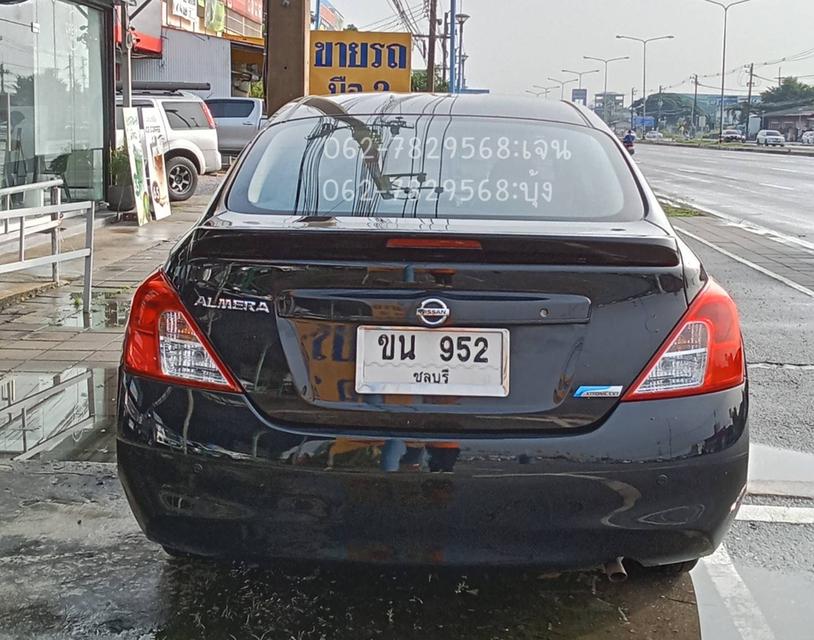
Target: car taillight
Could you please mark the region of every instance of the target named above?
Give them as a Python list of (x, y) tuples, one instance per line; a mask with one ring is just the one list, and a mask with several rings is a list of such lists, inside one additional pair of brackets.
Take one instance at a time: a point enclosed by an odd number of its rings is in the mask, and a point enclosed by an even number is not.
[(206, 338), (200, 331), (163, 272), (158, 271), (140, 285), (134, 296), (125, 336), (123, 363), (126, 370), (135, 374), (207, 389), (236, 392), (240, 391), (239, 385), (220, 360)]
[(202, 106), (209, 128), (211, 129), (215, 129), (216, 125), (210, 110), (207, 104), (202, 102)]
[(649, 400), (702, 394), (727, 389), (742, 384), (745, 378), (745, 366), (742, 339), (737, 311), (734, 301), (718, 284), (711, 280), (692, 302), (679, 323), (647, 366), (634, 382), (624, 396), (623, 401)]

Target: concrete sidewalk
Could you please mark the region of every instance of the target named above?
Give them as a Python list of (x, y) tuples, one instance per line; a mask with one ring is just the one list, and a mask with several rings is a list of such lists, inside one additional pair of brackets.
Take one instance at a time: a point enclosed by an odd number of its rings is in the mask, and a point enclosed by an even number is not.
[[(34, 279), (28, 285), (30, 298), (0, 308), (0, 374), (12, 370), (39, 371), (61, 370), (80, 363), (90, 366), (114, 366), (119, 360), (121, 335), (129, 310), (130, 300), (136, 285), (165, 260), (171, 247), (199, 218), (210, 196), (201, 194), (173, 207), (173, 214), (168, 218), (139, 227), (132, 223), (117, 223), (98, 229), (95, 237), (94, 274), (91, 317), (86, 320), (81, 315), (81, 279), (82, 262), (66, 263), (63, 268), (63, 277), (69, 284), (40, 292), (43, 285)], [(77, 235), (63, 240), (63, 251), (69, 251), (83, 243), (83, 236)]]

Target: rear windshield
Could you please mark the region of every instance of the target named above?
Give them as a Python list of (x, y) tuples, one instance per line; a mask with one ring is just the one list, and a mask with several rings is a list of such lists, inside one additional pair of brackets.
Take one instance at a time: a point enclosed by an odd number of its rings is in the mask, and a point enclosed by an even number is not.
[(246, 100), (216, 100), (207, 100), (206, 103), (213, 117), (218, 118), (245, 118), (250, 116), (254, 109), (254, 102)]
[(166, 114), (169, 125), (173, 130), (186, 129), (206, 129), (210, 127), (204, 112), (202, 102), (163, 101), (162, 105)]
[(766, 135), (779, 136), (781, 135), (779, 131), (773, 130), (768, 130), (767, 132), (766, 130)]
[(420, 115), (377, 115), (367, 117), (309, 118), (273, 125), (259, 137), (239, 169), (228, 196), (228, 207), (236, 212), (345, 216), (583, 220), (631, 220), (643, 218), (643, 205), (636, 182), (620, 151), (608, 135), (587, 127), (518, 119)]

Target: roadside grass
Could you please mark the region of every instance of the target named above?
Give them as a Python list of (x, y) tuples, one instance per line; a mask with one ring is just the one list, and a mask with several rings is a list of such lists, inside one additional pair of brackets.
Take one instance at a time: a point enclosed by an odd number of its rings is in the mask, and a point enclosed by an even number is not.
[(688, 206), (680, 205), (664, 200), (659, 200), (660, 203), (664, 211), (668, 217), (674, 217), (678, 218), (704, 216), (703, 212)]

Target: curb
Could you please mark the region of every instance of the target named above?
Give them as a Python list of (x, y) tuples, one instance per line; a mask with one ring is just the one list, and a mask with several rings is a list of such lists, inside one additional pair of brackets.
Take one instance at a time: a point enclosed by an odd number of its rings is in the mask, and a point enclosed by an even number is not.
[(757, 224), (707, 207), (681, 198), (660, 192), (654, 192), (657, 199), (678, 204), (685, 207), (697, 210), (703, 214), (719, 219), (761, 236), (777, 239), (783, 243), (796, 245), (809, 251), (814, 251), (814, 243)]
[(0, 292), (0, 312), (28, 299), (35, 297), (42, 293), (56, 289), (69, 283), (67, 281), (61, 281), (60, 283), (52, 282), (34, 284), (28, 289), (5, 295)]
[(779, 149), (774, 148), (728, 147), (723, 147), (716, 145), (707, 145), (691, 143), (682, 143), (665, 141), (659, 142), (654, 142), (641, 140), (636, 143), (655, 147), (662, 146), (666, 146), (695, 149), (700, 149), (718, 151), (726, 151), (767, 154), (790, 156), (814, 157), (814, 149), (808, 150), (793, 151), (791, 147), (786, 147)]

